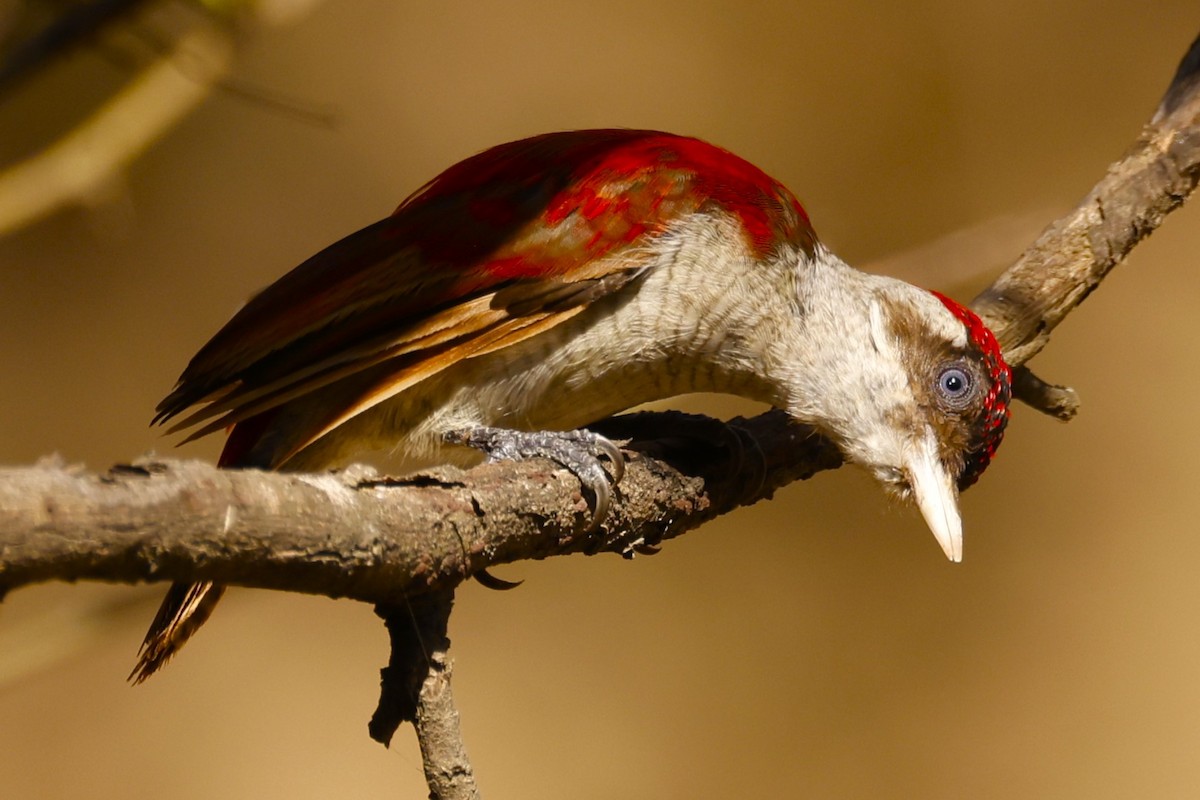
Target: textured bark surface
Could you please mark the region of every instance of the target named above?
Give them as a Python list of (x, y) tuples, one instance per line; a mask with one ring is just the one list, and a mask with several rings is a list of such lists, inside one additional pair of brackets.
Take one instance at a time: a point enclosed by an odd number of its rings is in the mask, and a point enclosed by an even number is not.
[(92, 579), (125, 583), (198, 579), (387, 603), (437, 588), (450, 588), (482, 568), (525, 559), (584, 552), (614, 551), (627, 554), (678, 535), (722, 513), (769, 496), (776, 487), (840, 464), (840, 456), (832, 445), (775, 411), (726, 425), (678, 413), (634, 415), (609, 421), (603, 428), (615, 436), (652, 428), (660, 438), (641, 446), (659, 458), (633, 452), (608, 519), (596, 534), (585, 534), (591, 515), (576, 479), (560, 467), (541, 461), (495, 463), (468, 470), (443, 468), (398, 478), (382, 477), (364, 468), (318, 475), (221, 470), (200, 462), (148, 460), (97, 475), (50, 462), (31, 467), (0, 470), (0, 592), (39, 581)]
[(450, 680), (452, 666), (449, 657), (448, 619), (453, 605), (453, 590), (437, 590), (398, 604), (378, 604), (375, 613), (384, 620), (392, 644), (389, 665), (381, 670), (381, 695), (378, 707), (369, 724), (369, 732), (373, 739), (387, 745), (399, 726), (405, 721), (414, 723), (420, 745), (424, 772), (432, 798), (439, 800), (469, 800), (480, 797), (473, 771), (462, 741), (459, 715), (454, 704)]
[(1010, 268), (970, 303), (995, 333), (1013, 367), (1024, 364), (1044, 348), (1053, 329), (1098, 286), (1107, 274), (1144, 238), (1189, 197), (1200, 177), (1200, 42), (1196, 40), (1184, 58), (1156, 114), (1124, 156), (1109, 167), (1107, 173), (1073, 211), (1051, 224)]

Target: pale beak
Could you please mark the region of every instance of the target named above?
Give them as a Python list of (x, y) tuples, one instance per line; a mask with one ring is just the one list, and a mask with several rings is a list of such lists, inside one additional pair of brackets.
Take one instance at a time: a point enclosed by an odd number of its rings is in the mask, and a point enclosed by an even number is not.
[(929, 431), (923, 441), (919, 442), (911, 453), (911, 458), (905, 468), (916, 503), (929, 527), (948, 558), (954, 563), (961, 562), (963, 546), (961, 517), (958, 509), (956, 488), (937, 456), (937, 448), (933, 433)]

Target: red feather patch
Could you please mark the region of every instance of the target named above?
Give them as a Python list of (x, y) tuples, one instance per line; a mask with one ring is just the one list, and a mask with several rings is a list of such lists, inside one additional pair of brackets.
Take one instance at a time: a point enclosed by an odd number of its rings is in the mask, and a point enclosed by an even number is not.
[[(505, 249), (526, 250), (522, 227), (541, 245), (548, 229), (575, 228), (553, 259), (534, 249), (518, 262), (497, 252), (498, 270), (506, 277), (543, 277), (570, 269), (572, 262), (595, 258), (636, 239), (654, 225), (660, 226), (676, 216), (714, 204), (739, 218), (753, 251), (761, 257), (783, 240), (811, 247), (816, 240), (805, 210), (788, 190), (746, 160), (700, 140), (654, 131), (605, 129), (551, 133), (493, 147), (449, 168), (401, 204), (395, 215), (425, 215), (423, 209), (434, 209), (419, 241), (427, 257), (455, 261), (468, 255), (477, 258), (486, 247), (475, 236), (487, 239), (490, 227), (506, 228)], [(473, 223), (484, 226), (482, 231), (462, 226), (463, 214), (446, 212), (465, 200)]]
[(989, 391), (984, 399), (982, 412), (977, 422), (978, 444), (968, 455), (963, 471), (959, 478), (958, 487), (960, 492), (975, 483), (989, 464), (1000, 444), (1009, 419), (1012, 384), (1011, 369), (1004, 360), (1000, 347), (994, 335), (973, 311), (934, 290), (933, 294), (966, 326), (969, 341), (981, 354), (990, 379)]

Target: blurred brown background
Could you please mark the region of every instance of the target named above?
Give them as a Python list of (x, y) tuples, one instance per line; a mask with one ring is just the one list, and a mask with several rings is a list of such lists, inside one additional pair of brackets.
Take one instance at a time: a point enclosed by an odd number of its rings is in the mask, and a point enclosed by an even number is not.
[[(486, 797), (1186, 798), (1200, 796), (1200, 492), (1196, 489), (1200, 203), (1173, 216), (1066, 324), (1034, 367), (1081, 390), (1085, 410), (1067, 427), (1018, 406), (1005, 447), (984, 481), (965, 497), (966, 563), (949, 565), (914, 511), (891, 508), (865, 476), (849, 469), (822, 475), (629, 564), (611, 556), (516, 565), (501, 574), (527, 583), (505, 595), (466, 585), (452, 621), (458, 694), (469, 748)], [(903, 276), (968, 297), (1025, 244), (1013, 219), (1045, 220), (1074, 203), (1136, 135), (1200, 24), (1195, 0), (1087, 2), (614, 2), (579, 4), (344, 0), (242, 43), (236, 80), (339, 111), (330, 130), (219, 91), (136, 165), (104, 204), (59, 214), (0, 242), (0, 463), (21, 464), (53, 452), (95, 468), (172, 445), (147, 427), (153, 408), (194, 351), (248, 295), (324, 245), (377, 218), (442, 167), (494, 143), (552, 129), (600, 126), (652, 127), (700, 135), (752, 159), (798, 192), (827, 243), (853, 263), (867, 264), (992, 220), (948, 260), (899, 259)], [(410, 730), (387, 752), (365, 735), (387, 639), (368, 607), (323, 599), (234, 590), (209, 627), (164, 674), (135, 690), (123, 683), (160, 588), (43, 586), (15, 593), (0, 608), (0, 794), (7, 798), (425, 797)], [(81, 99), (91, 102), (124, 78), (98, 54), (82, 53), (0, 108), (0, 151), (8, 162), (52, 134)], [(731, 403), (688, 399), (686, 407), (728, 414)], [(181, 452), (213, 459), (220, 442), (206, 441)]]

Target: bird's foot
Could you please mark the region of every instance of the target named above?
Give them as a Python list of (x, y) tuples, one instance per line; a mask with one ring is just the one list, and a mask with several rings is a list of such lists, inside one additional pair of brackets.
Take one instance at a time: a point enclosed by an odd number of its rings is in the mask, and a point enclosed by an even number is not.
[[(727, 422), (705, 416), (675, 411), (643, 411), (618, 415), (593, 423), (592, 427), (610, 437), (631, 440), (626, 448), (669, 463), (688, 474), (703, 476), (705, 480), (730, 481), (736, 484), (737, 497), (756, 497), (765, 482), (768, 466), (764, 452), (759, 444), (736, 419)], [(734, 466), (718, 475), (709, 474), (708, 469), (713, 462), (712, 449), (723, 450), (729, 454)]]
[[(448, 443), (466, 445), (484, 453), (489, 461), (508, 460), (520, 460), (539, 457), (550, 459), (566, 468), (579, 479), (583, 487), (593, 498), (592, 518), (586, 533), (594, 533), (605, 520), (611, 507), (613, 487), (620, 482), (624, 472), (624, 460), (618, 447), (607, 437), (585, 430), (531, 432), (484, 426), (449, 431), (443, 437)], [(609, 461), (612, 473), (611, 480), (601, 464), (602, 457)]]

